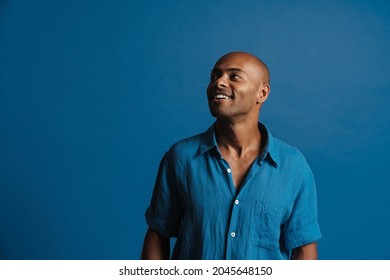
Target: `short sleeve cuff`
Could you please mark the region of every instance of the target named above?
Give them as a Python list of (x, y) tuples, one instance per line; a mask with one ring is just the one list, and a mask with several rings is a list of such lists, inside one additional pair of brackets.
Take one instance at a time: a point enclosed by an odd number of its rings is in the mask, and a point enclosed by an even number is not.
[(175, 226), (170, 225), (170, 223), (163, 220), (163, 219), (159, 218), (157, 214), (150, 208), (152, 207), (148, 207), (145, 214), (145, 218), (147, 223), (151, 229), (157, 232), (161, 235), (168, 238), (175, 237), (177, 237), (177, 230)]
[(291, 250), (295, 248), (315, 242), (321, 239), (323, 237), (322, 236), (318, 222), (316, 222), (311, 224), (311, 225), (304, 229), (291, 232), (286, 232), (285, 237), (285, 245), (287, 250)]

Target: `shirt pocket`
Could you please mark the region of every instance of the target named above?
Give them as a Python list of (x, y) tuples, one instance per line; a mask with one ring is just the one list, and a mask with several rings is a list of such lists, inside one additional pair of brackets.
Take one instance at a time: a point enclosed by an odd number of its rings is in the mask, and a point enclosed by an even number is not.
[(257, 201), (253, 218), (252, 227), (252, 241), (253, 245), (261, 247), (270, 249), (274, 249), (279, 248), (279, 242), (281, 230), (282, 210), (274, 206), (266, 204), (260, 201)]

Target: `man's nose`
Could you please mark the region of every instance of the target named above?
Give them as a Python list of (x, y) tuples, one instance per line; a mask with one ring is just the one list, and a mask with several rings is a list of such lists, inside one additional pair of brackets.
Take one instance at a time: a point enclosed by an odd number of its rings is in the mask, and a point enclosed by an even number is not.
[(221, 76), (217, 79), (215, 83), (216, 87), (221, 88), (226, 88), (228, 83), (227, 84), (227, 80), (225, 76), (223, 75)]

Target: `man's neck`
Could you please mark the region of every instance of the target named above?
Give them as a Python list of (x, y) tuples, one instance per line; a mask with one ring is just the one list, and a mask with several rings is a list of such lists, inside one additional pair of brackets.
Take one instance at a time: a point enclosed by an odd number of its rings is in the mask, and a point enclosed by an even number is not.
[(247, 120), (239, 122), (233, 122), (229, 121), (217, 120), (216, 123), (216, 129), (217, 141), (219, 149), (223, 149), (230, 153), (234, 153), (238, 157), (244, 156), (248, 152), (252, 152), (256, 151), (260, 152), (261, 146), (261, 134), (258, 127), (258, 121), (251, 121)]

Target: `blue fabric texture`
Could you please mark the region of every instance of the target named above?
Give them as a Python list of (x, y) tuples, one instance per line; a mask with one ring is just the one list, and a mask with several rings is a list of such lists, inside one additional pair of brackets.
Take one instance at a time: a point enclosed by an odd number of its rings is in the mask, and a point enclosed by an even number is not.
[(171, 259), (288, 259), (292, 249), (319, 240), (321, 236), (318, 220), (316, 191), (313, 174), (302, 154), (296, 149), (275, 138), (263, 124), (259, 123), (259, 128), (266, 143), (262, 152), (251, 166), (239, 190), (235, 188), (230, 168), (227, 162), (223, 159), (216, 143), (215, 123), (205, 132), (174, 144), (161, 161), (151, 202), (145, 214), (148, 225), (163, 236), (177, 238)]

